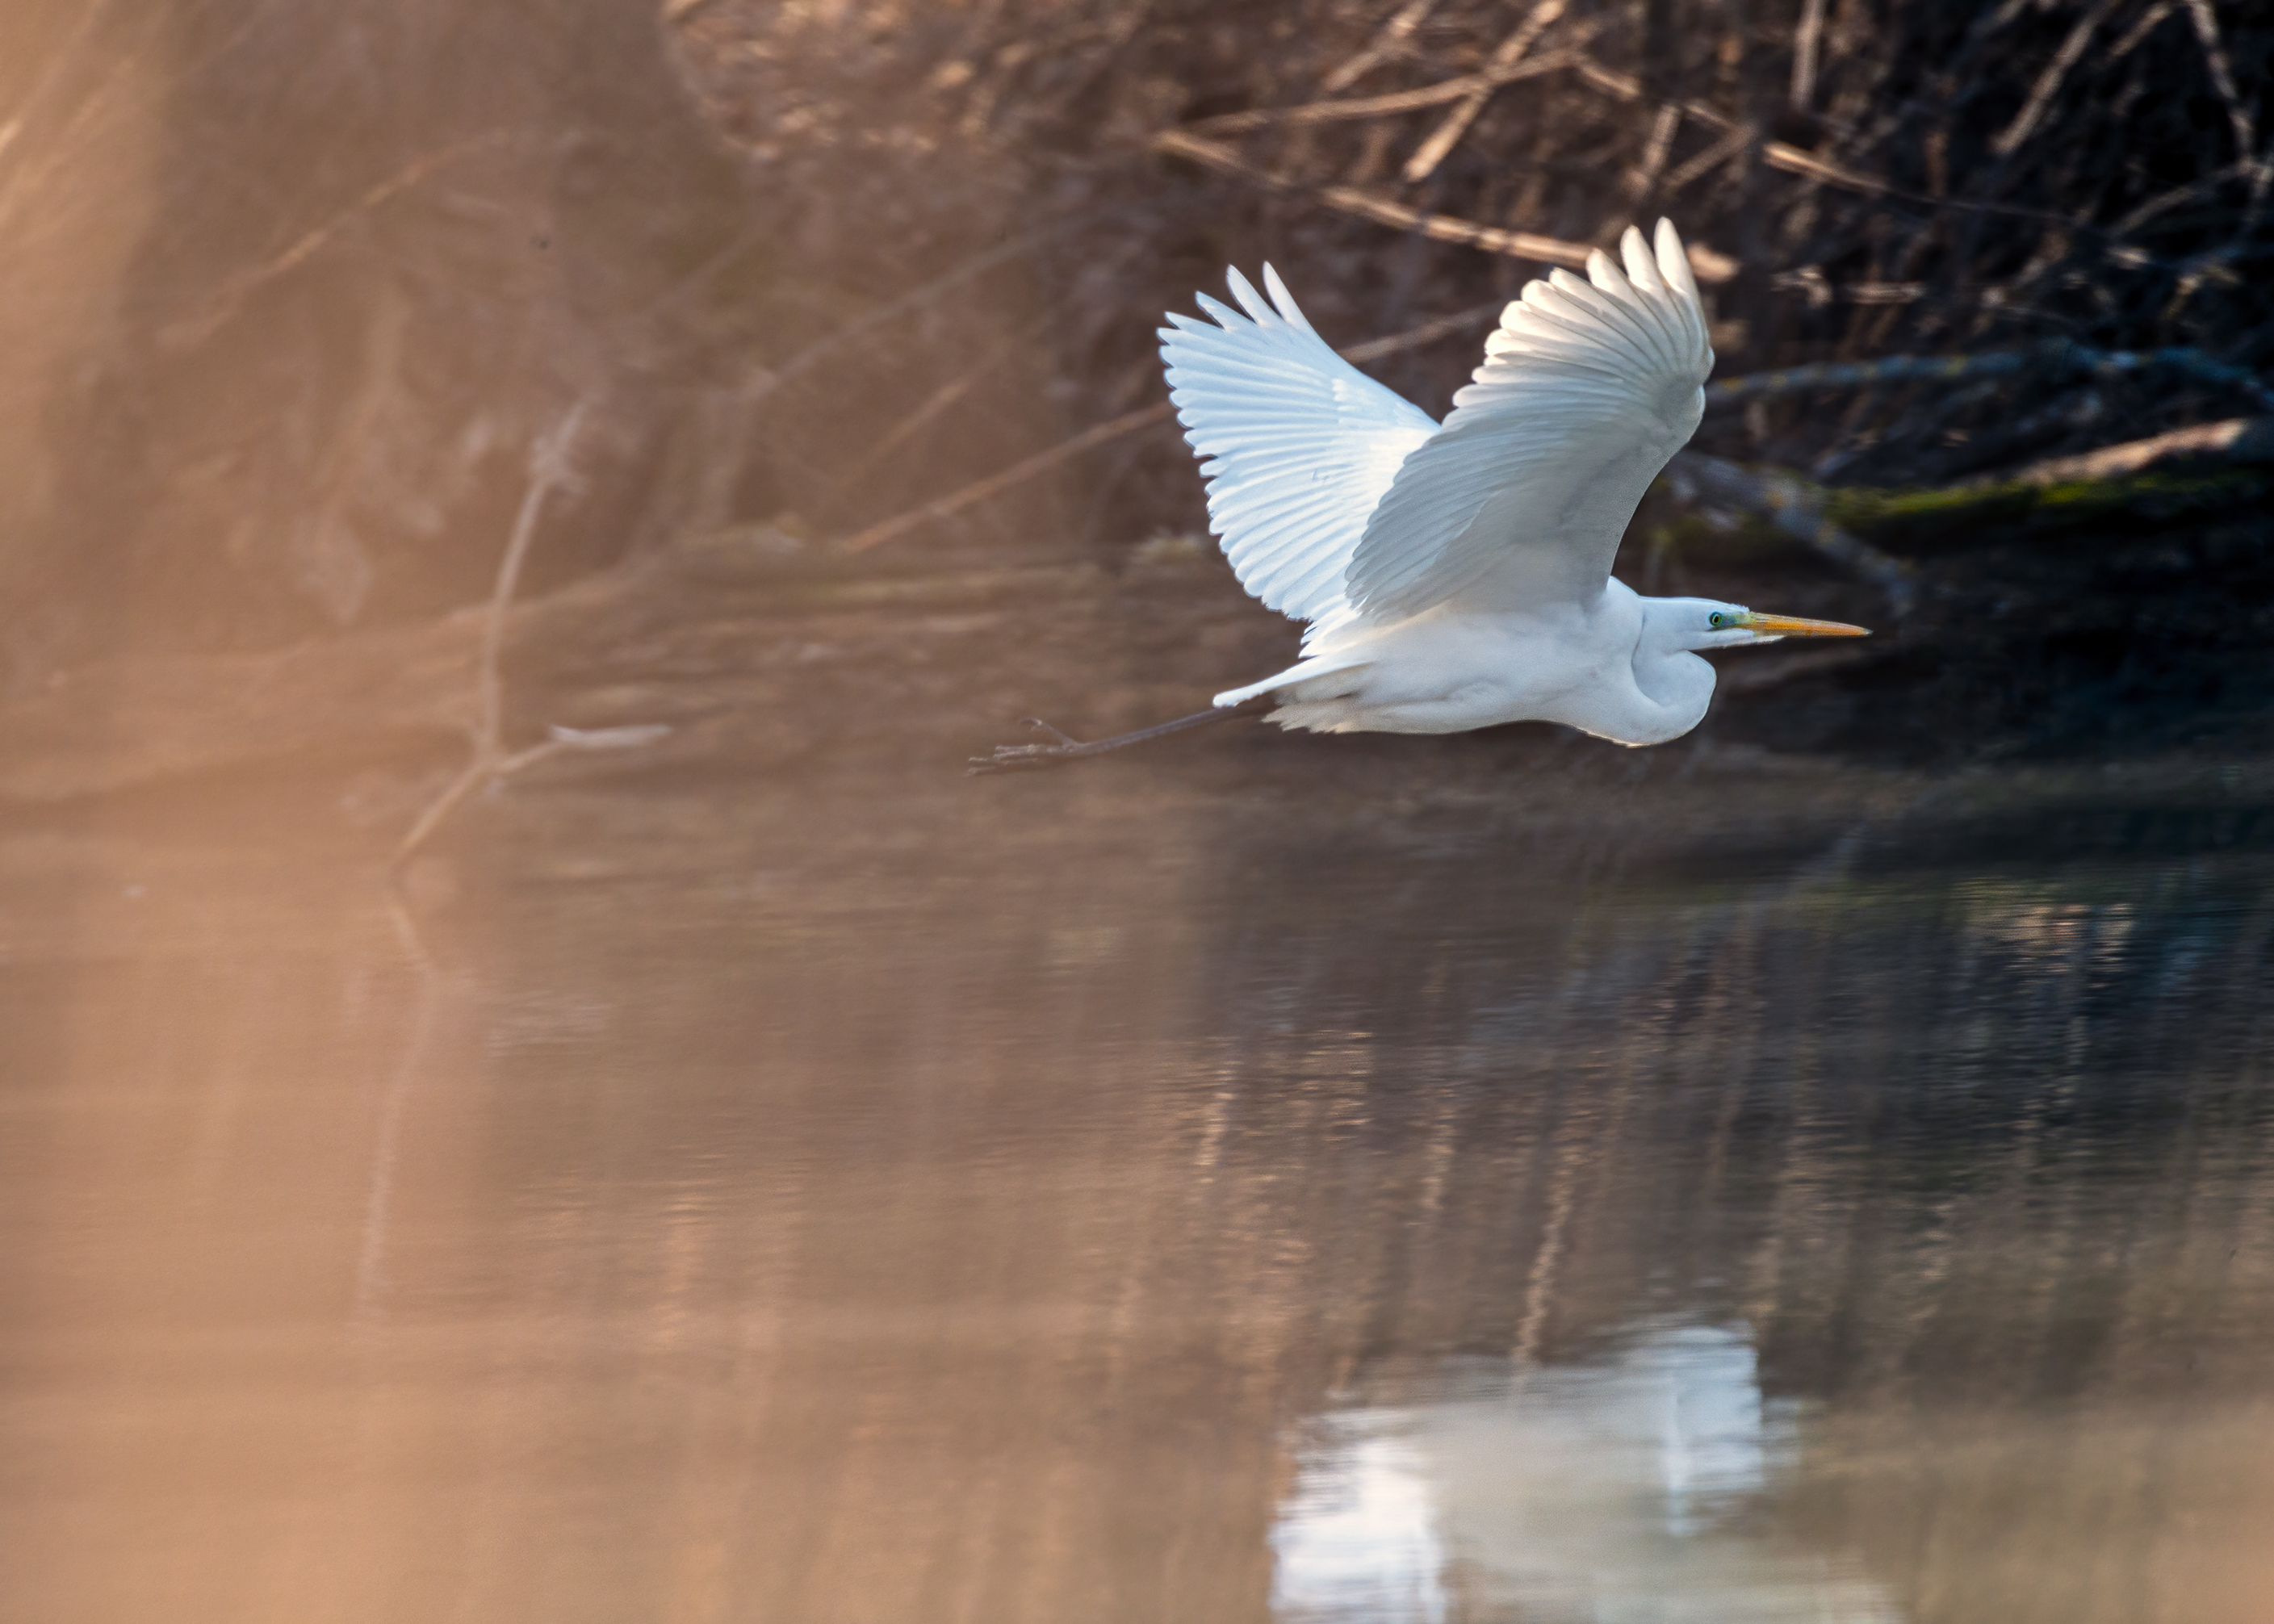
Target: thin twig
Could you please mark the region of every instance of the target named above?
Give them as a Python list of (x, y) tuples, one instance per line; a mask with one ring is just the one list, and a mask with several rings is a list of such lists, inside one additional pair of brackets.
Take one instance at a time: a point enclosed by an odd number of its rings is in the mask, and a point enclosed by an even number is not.
[(1822, 34), (1827, 7), (1826, 0), (1806, 0), (1796, 38), (1789, 102), (1796, 109), (1808, 111), (1813, 101)]
[(2263, 407), (2274, 410), (2274, 388), (2257, 374), (2193, 349), (2176, 348), (2146, 351), (2106, 351), (2060, 341), (2030, 349), (1938, 357), (1895, 356), (1866, 362), (1818, 364), (1722, 380), (1706, 387), (1708, 409), (1768, 396), (1825, 389), (1879, 386), (1896, 381), (1925, 380), (1951, 383), (2042, 371), (2059, 376), (2120, 376), (2158, 369), (2172, 371), (2248, 395)]
[(838, 551), (855, 554), (948, 516), (1041, 474), (1087, 451), (1145, 428), (1169, 422), (1174, 417), (1171, 404), (1163, 402), (1109, 420), (1047, 450), (942, 498), (866, 529), (839, 544)]
[(2235, 138), (2238, 159), (2247, 162), (2253, 158), (2256, 149), (2254, 119), (2240, 95), (2210, 0), (2184, 0), (2214, 85), (2225, 105)]
[(1703, 152), (1684, 162), (1666, 177), (1661, 194), (1668, 197), (1675, 196), (1698, 179), (1743, 155), (1752, 143), (1756, 132), (1749, 127), (1740, 125), (1731, 130)]
[(1322, 81), (1322, 87), (1331, 94), (1344, 88), (1383, 61), (1398, 53), (1405, 41), (1433, 10), (1438, 0), (1411, 0), (1388, 20), (1368, 46), (1329, 72)]
[(2274, 417), (2262, 416), (2196, 425), (2072, 456), (2052, 459), (1969, 483), (1982, 485), (2019, 483), (2042, 485), (2124, 477), (2171, 461), (2210, 461), (2230, 462), (2263, 462), (2274, 461)]
[(471, 733), (471, 756), (465, 767), (420, 815), (398, 846), (388, 866), (395, 873), (466, 797), (483, 784), (497, 781), (563, 750), (625, 748), (650, 742), (670, 730), (655, 725), (586, 731), (554, 726), (545, 741), (508, 755), (502, 747), (503, 699), (501, 664), (506, 626), (521, 572), (545, 502), (553, 492), (572, 482), (573, 470), (568, 454), (592, 399), (581, 400), (551, 432), (540, 438), (531, 449), (529, 481), (491, 592), (480, 642), (476, 674), (476, 715)]
[(1020, 349), (1021, 335), (1003, 345), (932, 392), (930, 395), (847, 463), (820, 496), (816, 507), (826, 509), (855, 484), (864, 479), (877, 465), (960, 401), (987, 373)]
[(907, 292), (868, 312), (811, 342), (777, 366), (757, 368), (743, 383), (739, 393), (745, 404), (757, 402), (782, 388), (851, 342), (881, 327), (930, 304), (944, 294), (990, 269), (1033, 251), (1043, 244), (1092, 223), (1095, 213), (1084, 211), (1062, 218), (975, 256)]
[(1271, 189), (1302, 193), (1333, 209), (1434, 239), (1512, 257), (1582, 269), (1593, 250), (1589, 245), (1532, 234), (1483, 226), (1458, 217), (1423, 213), (1375, 192), (1342, 184), (1320, 185), (1299, 177), (1265, 170), (1247, 162), (1230, 147), (1178, 129), (1156, 135), (1151, 145), (1156, 151), (1181, 157), (1246, 178)]
[(174, 351), (195, 347), (233, 318), (256, 289), (289, 274), (328, 245), (350, 224), (409, 191), (440, 170), (477, 153), (531, 139), (531, 132), (518, 130), (493, 131), (419, 156), (333, 215), (301, 235), (282, 252), (230, 279), (199, 314), (169, 324), (157, 335), (161, 348)]
[(2108, 53), (2107, 60), (2111, 64), (2122, 61), (2176, 11), (2178, 0), (2156, 0)]
[(1488, 81), (1463, 98), (1423, 142), (1405, 164), (1402, 176), (1408, 184), (1417, 184), (1428, 178), (1486, 107), (1496, 86), (1495, 75), (1504, 75), (1524, 57), (1542, 33), (1564, 14), (1567, 0), (1540, 0), (1523, 22), (1495, 52), (1480, 78)]
[(1370, 96), (1302, 103), (1291, 107), (1249, 109), (1201, 118), (1185, 128), (1214, 135), (1237, 133), (1263, 128), (1281, 128), (1386, 117), (1444, 104), (1527, 79), (1570, 68), (1579, 60), (1577, 50), (1554, 53), (1496, 70), (1488, 70), (1421, 87)]
[(1640, 164), (1630, 177), (1630, 192), (1638, 202), (1650, 196), (1656, 187), (1679, 129), (1683, 112), (1679, 106), (1670, 103), (1660, 106), (1655, 117)]
[[(1849, 169), (1788, 143), (1772, 140), (1762, 144), (1761, 159), (1768, 167), (1853, 191), (1923, 202), (1939, 201), (1921, 195), (1906, 192), (1878, 178)], [(1649, 100), (1640, 81), (1583, 56), (1572, 66), (1585, 81), (1622, 101), (1638, 102)], [(1723, 131), (1739, 127), (1743, 122), (1697, 100), (1675, 102), (1685, 115), (1711, 129)], [(1991, 209), (1991, 212), (2025, 213), (2029, 211)]]
[(2007, 127), (1991, 142), (1991, 152), (2001, 158), (2010, 156), (2034, 132), (2070, 69), (2082, 56), (2094, 34), (2120, 0), (2100, 0), (2075, 23), (2050, 63), (2041, 72), (2022, 108)]

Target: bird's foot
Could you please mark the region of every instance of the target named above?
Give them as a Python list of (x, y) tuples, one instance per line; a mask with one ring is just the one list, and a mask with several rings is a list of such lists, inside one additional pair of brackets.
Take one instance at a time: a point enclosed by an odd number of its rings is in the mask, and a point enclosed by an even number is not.
[(1010, 745), (997, 746), (990, 756), (968, 758), (968, 775), (974, 776), (997, 772), (1047, 768), (1080, 756), (1094, 753), (1093, 748), (1039, 718), (1023, 718), (1028, 726), (1046, 733), (1058, 742), (1051, 744)]

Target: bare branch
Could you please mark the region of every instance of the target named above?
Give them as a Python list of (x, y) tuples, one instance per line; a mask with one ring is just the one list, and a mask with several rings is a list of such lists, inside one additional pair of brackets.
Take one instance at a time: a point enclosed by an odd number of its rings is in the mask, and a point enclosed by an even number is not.
[[(1489, 82), (1465, 96), (1410, 158), (1402, 173), (1406, 183), (1416, 184), (1427, 179), (1485, 108), (1496, 86)], [(1495, 52), (1480, 78), (1490, 80), (1517, 65), (1544, 31), (1564, 14), (1566, 0), (1540, 0), (1522, 24)]]
[(440, 170), (478, 153), (527, 142), (532, 139), (530, 132), (508, 130), (491, 132), (424, 154), (367, 191), (354, 202), (303, 234), (280, 253), (229, 280), (200, 314), (169, 324), (157, 335), (161, 348), (172, 350), (186, 350), (204, 342), (237, 313), (248, 297), (262, 287), (290, 273), (330, 244), (349, 225), (403, 194)]
[(1807, 111), (1813, 102), (1822, 33), (1826, 11), (1826, 0), (1805, 0), (1796, 41), (1789, 100), (1793, 108)]
[(2099, 0), (2075, 23), (2052, 60), (2038, 77), (2024, 105), (2011, 124), (1991, 142), (1991, 151), (2000, 158), (2011, 155), (2035, 131), (2068, 71), (2083, 53), (2093, 34), (2115, 7), (2120, 0)]
[(508, 755), (502, 747), (502, 685), (500, 667), (506, 627), (520, 575), (546, 500), (574, 477), (569, 451), (592, 402), (590, 395), (575, 405), (558, 425), (532, 446), (529, 460), (530, 479), (497, 574), (486, 615), (476, 671), (476, 712), (468, 764), (420, 815), (397, 847), (389, 865), (395, 873), (463, 801), (478, 786), (503, 778), (564, 750), (622, 748), (647, 743), (670, 732), (666, 725), (644, 725), (589, 731), (553, 726), (546, 741)]
[(2187, 10), (2202, 48), (2214, 86), (2225, 105), (2235, 137), (2238, 160), (2248, 162), (2255, 155), (2256, 146), (2254, 120), (2241, 99), (2221, 37), (2210, 0), (2185, 0)]
[[(1760, 147), (1762, 162), (1769, 167), (1852, 191), (1927, 202), (1938, 201), (1903, 192), (1878, 178), (1854, 171), (1786, 142), (1768, 141)], [(1648, 100), (1640, 81), (1583, 56), (1572, 65), (1583, 79), (1621, 101), (1639, 102)], [(1683, 114), (1710, 129), (1725, 131), (1738, 127), (1740, 122), (1704, 102), (1686, 100), (1677, 104)]]
[(1706, 387), (1708, 408), (1787, 394), (1922, 380), (1951, 383), (2041, 372), (2055, 376), (2120, 376), (2164, 368), (2243, 393), (2274, 410), (2274, 389), (2255, 373), (2188, 348), (2142, 351), (2105, 351), (2060, 341), (2031, 349), (1987, 351), (1970, 355), (1889, 357), (1865, 362), (1819, 364), (1721, 380)]
[(1818, 485), (1781, 470), (1751, 469), (1687, 449), (1675, 455), (1665, 473), (1678, 500), (1687, 504), (1730, 507), (1754, 515), (1886, 590), (1898, 614), (1907, 612), (1916, 588), (1911, 567), (1851, 535), (1826, 516), (1826, 491)]
[(1372, 96), (1313, 102), (1289, 108), (1250, 109), (1199, 119), (1186, 128), (1211, 134), (1230, 134), (1268, 127), (1288, 127), (1390, 116), (1457, 101), (1482, 92), (1487, 94), (1498, 86), (1573, 66), (1580, 58), (1577, 51), (1570, 49), (1410, 90)]
[(1749, 127), (1740, 126), (1733, 129), (1703, 152), (1685, 162), (1667, 177), (1662, 191), (1668, 196), (1676, 195), (1697, 180), (1745, 154), (1754, 139), (1755, 132)]
[(1655, 188), (1682, 120), (1683, 111), (1679, 106), (1668, 102), (1660, 108), (1655, 117), (1641, 163), (1630, 178), (1630, 191), (1638, 199), (1646, 196)]
[(982, 274), (1091, 222), (1092, 216), (1086, 213), (1062, 218), (971, 258), (914, 289), (864, 313), (804, 347), (779, 365), (758, 369), (745, 380), (739, 393), (746, 404), (761, 400), (787, 386), (855, 340), (891, 322), (929, 306), (944, 295)]
[(2133, 475), (2164, 462), (2204, 460), (2234, 462), (2274, 461), (2274, 417), (2261, 416), (2195, 425), (2146, 439), (2108, 447), (2082, 455), (2044, 461), (1984, 483), (2019, 483), (2049, 485), (2112, 479)]
[(1435, 6), (1439, 0), (1410, 0), (1384, 26), (1367, 48), (1344, 63), (1325, 77), (1321, 86), (1330, 94), (1344, 89), (1381, 63), (1399, 53), (1405, 41)]
[(1453, 216), (1425, 214), (1382, 195), (1345, 184), (1316, 185), (1301, 178), (1269, 172), (1247, 162), (1230, 147), (1178, 129), (1154, 137), (1154, 150), (1183, 157), (1277, 190), (1300, 192), (1338, 211), (1445, 242), (1456, 243), (1515, 258), (1583, 269), (1593, 249), (1587, 244), (1481, 225)]

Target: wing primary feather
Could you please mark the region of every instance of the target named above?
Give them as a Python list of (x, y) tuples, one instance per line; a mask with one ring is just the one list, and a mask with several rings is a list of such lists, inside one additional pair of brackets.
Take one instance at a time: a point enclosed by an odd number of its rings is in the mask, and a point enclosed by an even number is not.
[(1335, 354), (1311, 327), (1274, 267), (1266, 267), (1261, 280), (1269, 298), (1236, 267), (1228, 270), (1224, 286), (1240, 309), (1204, 293), (1195, 297), (1200, 317), (1171, 312), (1159, 333), (1171, 399), (1209, 486), (1209, 524), (1245, 588), (1268, 605), (1311, 623), (1310, 638), (1324, 626), (1346, 624), (1353, 613), (1343, 589), (1349, 559), (1401, 462), (1436, 430), (1433, 420)]
[(1315, 332), (1274, 267), (1267, 261), (1262, 271), (1266, 289), (1282, 316), (1291, 324), (1305, 333), (1315, 336)]
[(1637, 287), (1652, 295), (1663, 295), (1669, 291), (1639, 229), (1630, 225), (1623, 235), (1621, 241), (1621, 254), (1630, 278)]
[(1222, 329), (1227, 332), (1238, 333), (1253, 325), (1246, 319), (1219, 300), (1203, 293), (1195, 295), (1196, 301), (1205, 312), (1216, 320)]
[(1228, 267), (1227, 284), (1237, 301), (1259, 327), (1269, 327), (1276, 324), (1277, 319), (1252, 284), (1236, 267)]
[(1555, 288), (1577, 305), (1620, 329), (1627, 336), (1648, 343), (1649, 334), (1636, 322), (1632, 291), (1623, 276), (1618, 276), (1615, 285), (1582, 280), (1560, 267), (1553, 273)]
[[(1562, 269), (1527, 285), (1486, 341), (1484, 358), (1438, 432), (1409, 453), (1368, 519), (1343, 583), (1349, 614), (1361, 618), (1408, 615), (1451, 599), (1494, 605), (1582, 599), (1601, 590), (1623, 530), (1645, 488), (1694, 428), (1702, 403), (1697, 393), (1713, 362), (1693, 275), (1671, 224), (1660, 225), (1653, 243), (1632, 228), (1620, 236), (1617, 254), (1592, 252), (1583, 278)], [(1290, 563), (1286, 578), (1294, 591), (1300, 564)]]
[(1645, 355), (1670, 368), (1679, 365), (1675, 350), (1665, 342), (1638, 311), (1639, 301), (1624, 278), (1600, 253), (1596, 256), (1616, 279), (1616, 286), (1583, 282), (1565, 271), (1558, 274), (1564, 279), (1555, 282), (1557, 289), (1577, 304), (1589, 310), (1641, 348)]
[(1699, 303), (1700, 296), (1683, 244), (1670, 220), (1662, 217), (1656, 229), (1656, 251), (1660, 272), (1673, 290), (1694, 307)]

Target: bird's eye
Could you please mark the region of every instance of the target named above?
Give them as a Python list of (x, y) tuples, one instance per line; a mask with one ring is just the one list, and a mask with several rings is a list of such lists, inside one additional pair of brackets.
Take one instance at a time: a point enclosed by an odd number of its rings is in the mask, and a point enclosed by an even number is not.
[(1721, 613), (1716, 612), (1709, 614), (1709, 626), (1715, 628), (1719, 628), (1724, 625), (1727, 617)]

